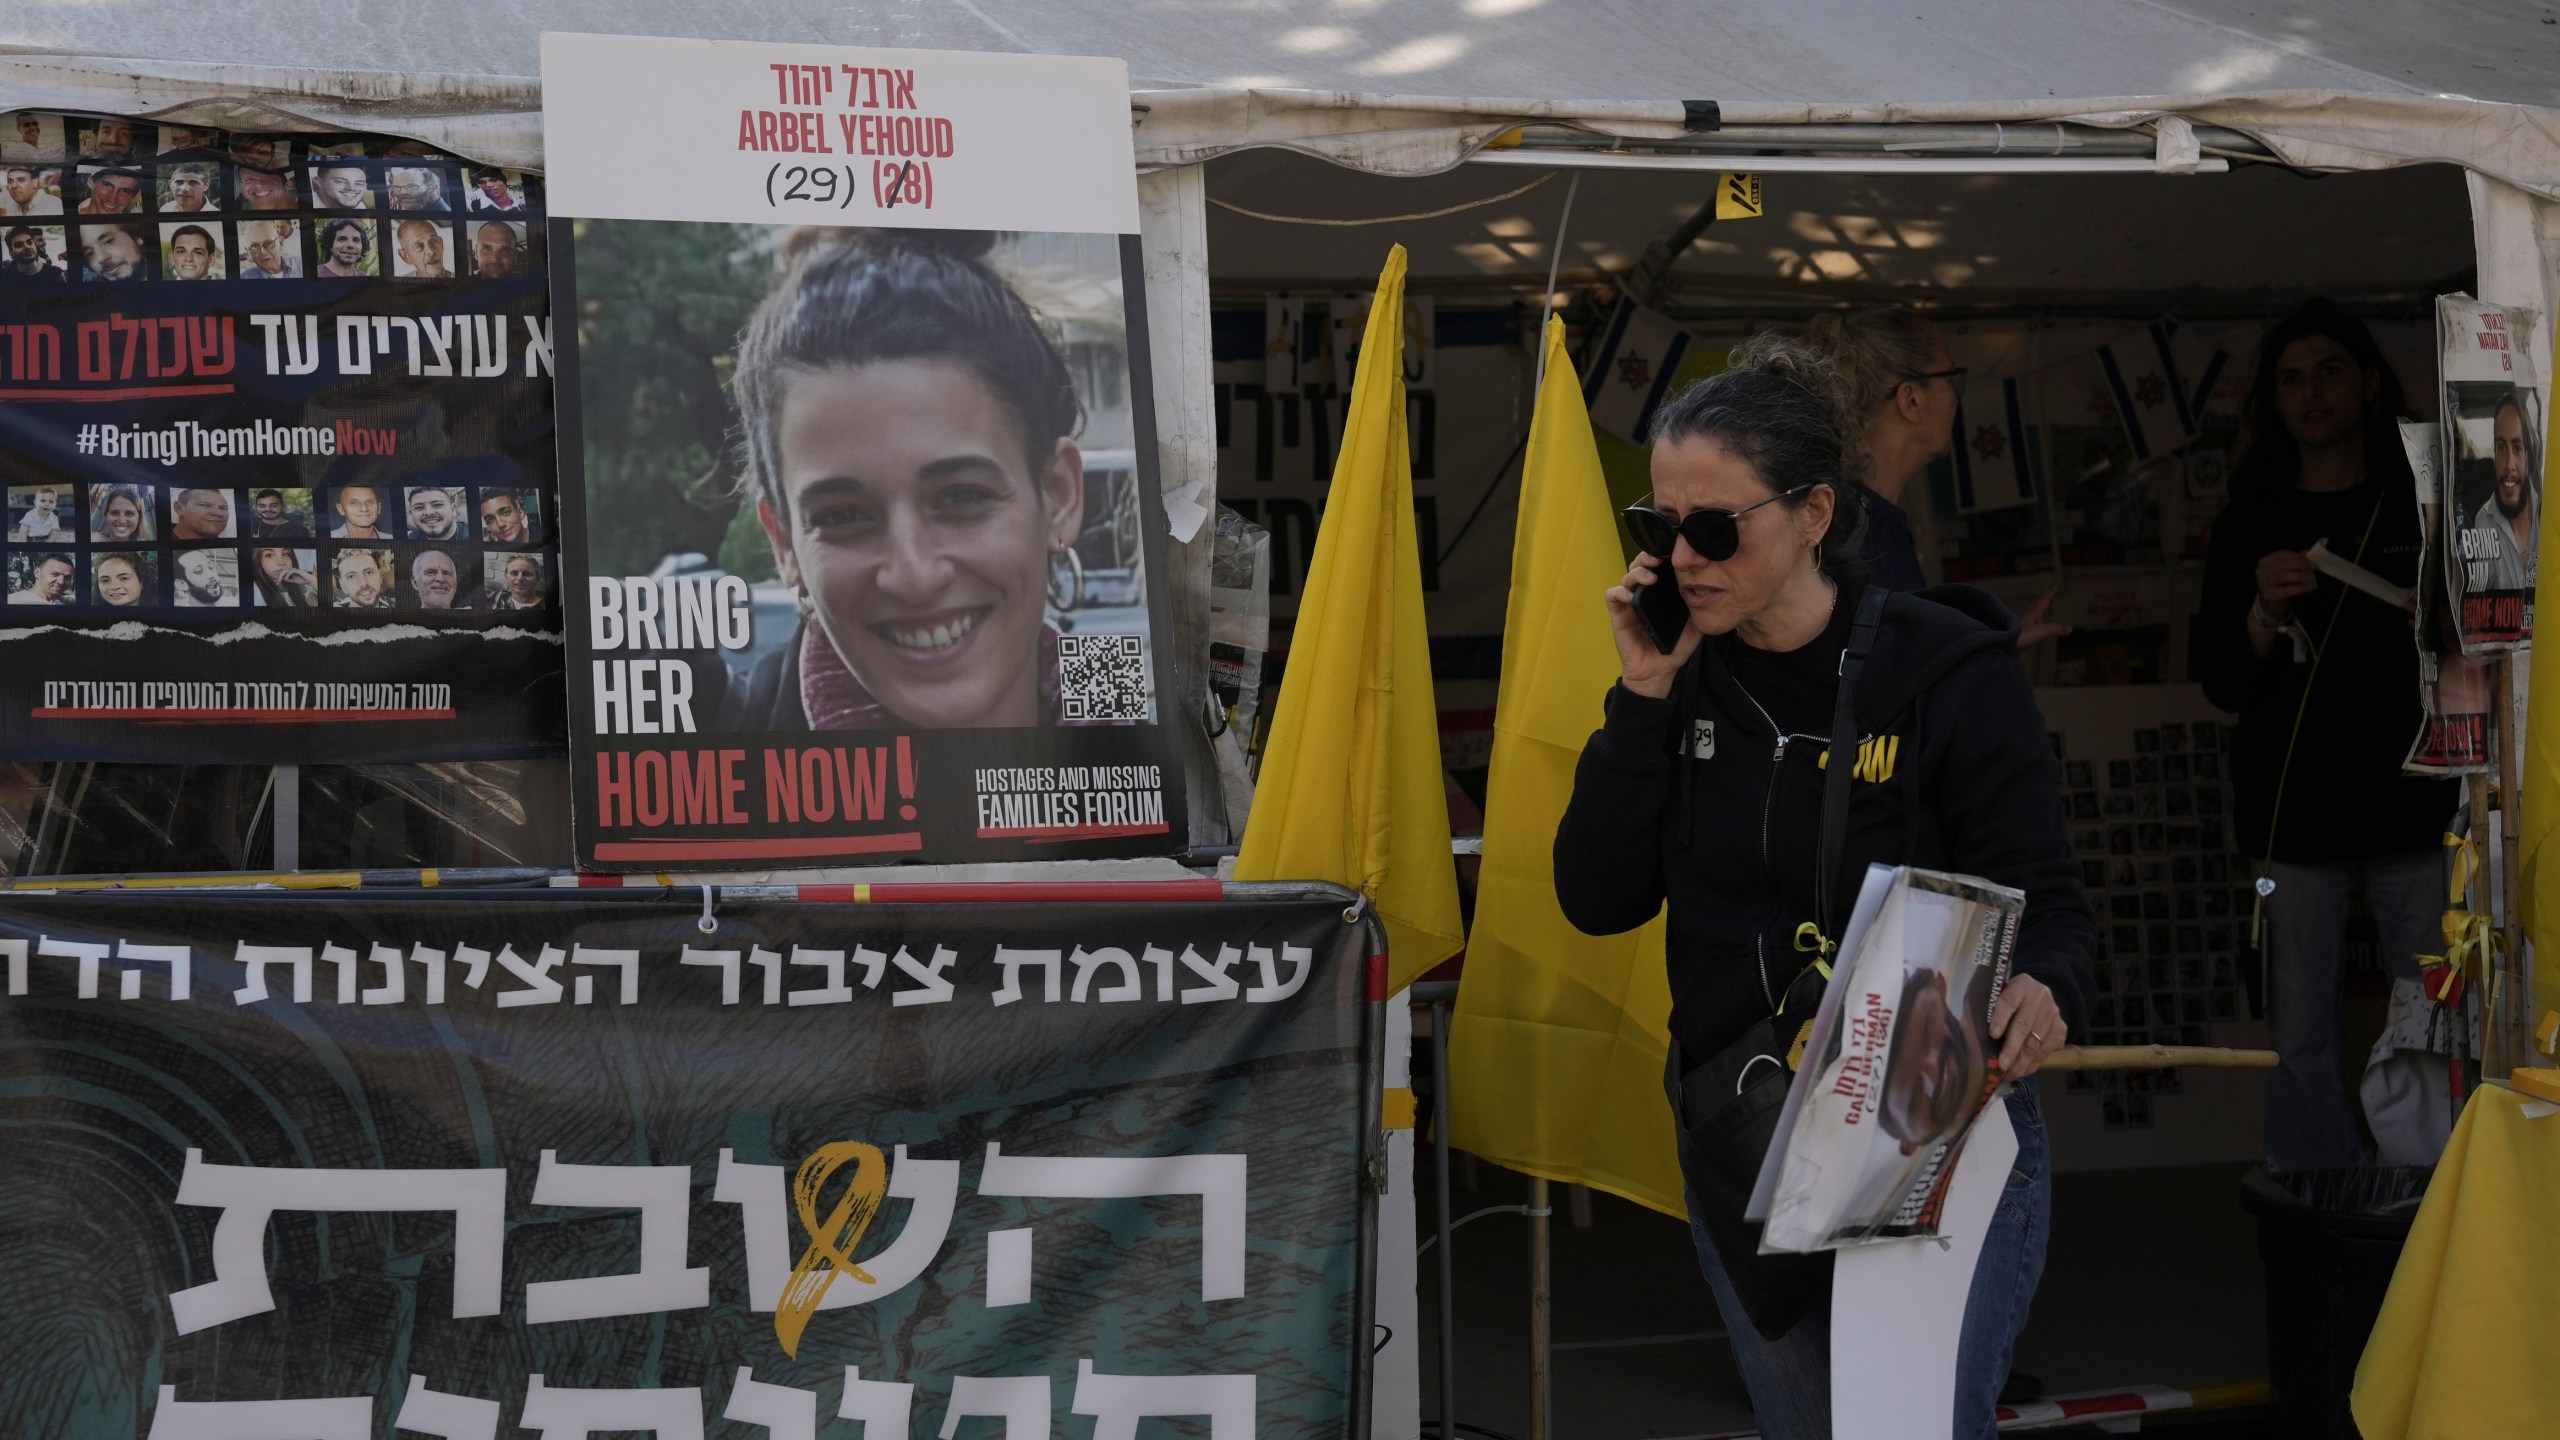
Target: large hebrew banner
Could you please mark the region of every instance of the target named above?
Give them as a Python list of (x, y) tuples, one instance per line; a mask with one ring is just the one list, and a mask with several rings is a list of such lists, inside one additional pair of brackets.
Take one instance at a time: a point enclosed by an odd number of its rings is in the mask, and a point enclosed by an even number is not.
[(843, 1436), (985, 1440), (1134, 1440), (1141, 1416), (1214, 1440), (1354, 1433), (1367, 1354), (1362, 1311), (1377, 1052), (1366, 976), (1373, 929), (1338, 891), (1183, 903), (855, 904), (856, 890), (777, 887), (750, 898), (614, 890), (349, 896), (16, 895), (0, 906), (0, 1118), (11, 1155), (0, 1182), (0, 1412), (19, 1436), (212, 1440), (592, 1434)]

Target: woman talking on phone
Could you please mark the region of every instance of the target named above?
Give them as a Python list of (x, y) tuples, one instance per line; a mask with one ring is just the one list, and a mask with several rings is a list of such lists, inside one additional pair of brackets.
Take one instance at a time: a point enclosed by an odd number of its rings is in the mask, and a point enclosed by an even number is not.
[(992, 237), (971, 232), (804, 229), (786, 241), (780, 276), (741, 340), (735, 370), (748, 492), (783, 579), (797, 594), (804, 621), (792, 642), (760, 663), (727, 704), (730, 725), (772, 731), (1058, 725), (1058, 634), (1046, 612), (1074, 606), (1083, 581), (1073, 547), (1082, 530), (1086, 489), (1076, 434), (1083, 412), (1070, 374), (1042, 321), (985, 261)]
[[(1863, 451), (1817, 355), (1767, 335), (1738, 350), (1734, 366), (1668, 401), (1654, 424), (1651, 501), (1626, 513), (1644, 551), (1606, 598), (1623, 670), (1587, 748), (1555, 844), (1556, 887), (1564, 913), (1588, 934), (1622, 933), (1667, 908), (1674, 1105), (1697, 1251), (1736, 1351), (1763, 1436), (1778, 1440), (1830, 1436), (1830, 1257), (1762, 1257), (1741, 1209), (1764, 1144), (1737, 1156), (1730, 1144), (1739, 1082), (1699, 1085), (1772, 1033), (1780, 1056), (1819, 1001), (1823, 971), (1813, 962), (1840, 934), (1869, 863), (1905, 864), (1977, 876), (2024, 891), (2028, 900), (2008, 979), (1988, 1020), (2001, 1076), (2026, 1078), (2084, 1022), (2096, 934), (2059, 803), (2055, 759), (2015, 648), (2016, 620), (1989, 594), (1954, 585), (1904, 595), (1866, 586), (1857, 563), (1859, 508), (1843, 502)], [(2008, 1098), (2019, 1152), (1976, 1267), (1961, 1338), (1952, 1433), (1964, 1440), (1993, 1436), (1996, 1399), (2043, 1264), (2051, 1201), (2049, 1158), (2034, 1086)], [(1835, 732), (1857, 738), (1841, 804), (1826, 805)], [(1680, 604), (1644, 610), (1656, 587), (1675, 587)]]

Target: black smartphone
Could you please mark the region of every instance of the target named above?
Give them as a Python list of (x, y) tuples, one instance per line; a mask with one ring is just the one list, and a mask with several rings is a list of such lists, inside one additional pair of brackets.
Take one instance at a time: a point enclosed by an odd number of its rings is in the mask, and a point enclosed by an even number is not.
[(1661, 653), (1669, 654), (1675, 651), (1689, 622), (1688, 608), (1681, 594), (1668, 557), (1657, 557), (1661, 559), (1653, 583), (1638, 588), (1636, 608), (1641, 622)]

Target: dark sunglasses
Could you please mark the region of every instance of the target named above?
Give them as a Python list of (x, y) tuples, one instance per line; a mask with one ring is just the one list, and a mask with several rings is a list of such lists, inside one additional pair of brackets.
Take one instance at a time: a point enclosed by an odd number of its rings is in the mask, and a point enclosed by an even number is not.
[(1671, 556), (1676, 541), (1685, 539), (1699, 558), (1719, 563), (1736, 555), (1740, 543), (1739, 520), (1746, 514), (1813, 488), (1806, 483), (1738, 510), (1701, 508), (1676, 519), (1657, 509), (1639, 503), (1619, 512), (1630, 533), (1644, 551), (1667, 560)]
[(1922, 383), (1937, 379), (1947, 379), (1952, 381), (1960, 390), (1969, 374), (1969, 368), (1959, 366), (1939, 371), (1925, 372), (1904, 376), (1905, 380), (1912, 383)]

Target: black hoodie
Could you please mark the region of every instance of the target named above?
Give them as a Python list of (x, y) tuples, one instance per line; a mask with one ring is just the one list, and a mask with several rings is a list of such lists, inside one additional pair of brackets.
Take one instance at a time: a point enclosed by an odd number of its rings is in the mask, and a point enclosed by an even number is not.
[[(1815, 918), (1815, 881), (1830, 703), (1817, 726), (1785, 738), (1712, 642), (1700, 645), (1664, 700), (1611, 689), (1604, 726), (1585, 747), (1555, 844), (1556, 889), (1564, 914), (1587, 934), (1621, 933), (1644, 923), (1669, 901), (1667, 951), (1674, 1037), (1691, 1065), (1709, 1058), (1763, 1017), (1807, 958), (1794, 944), (1799, 923)], [(1869, 863), (1906, 864), (1979, 876), (2023, 891), (2028, 899), (2013, 968), (2048, 985), (2074, 1034), (2086, 1032), (2097, 931), (2061, 810), (2055, 755), (2015, 649), (2017, 622), (1994, 597), (1971, 587), (1951, 585), (1889, 597), (1854, 703), (1861, 743), (1880, 738), (1854, 780), (1841, 865), (1824, 931), (1837, 939)], [(1858, 592), (1844, 587), (1819, 649), (1834, 674)]]

